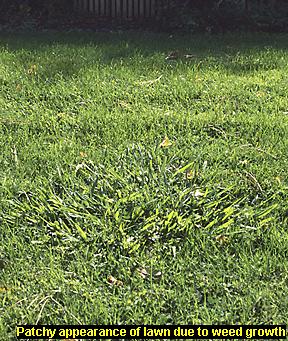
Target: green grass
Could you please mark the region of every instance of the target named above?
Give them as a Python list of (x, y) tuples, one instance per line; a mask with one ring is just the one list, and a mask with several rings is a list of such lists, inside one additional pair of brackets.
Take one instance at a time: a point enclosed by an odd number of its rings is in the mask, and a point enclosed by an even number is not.
[[(0, 125), (0, 194), (1, 198), (0, 229), (1, 248), (0, 253), (0, 340), (15, 339), (14, 327), (18, 324), (234, 324), (280, 324), (288, 321), (288, 259), (288, 190), (288, 68), (287, 35), (168, 36), (164, 34), (142, 33), (73, 33), (1, 34), (0, 47)], [(167, 53), (176, 49), (181, 52), (196, 54), (193, 59), (164, 60)], [(168, 147), (159, 147), (166, 135), (171, 143)], [(115, 277), (119, 282), (109, 283), (109, 276)]]

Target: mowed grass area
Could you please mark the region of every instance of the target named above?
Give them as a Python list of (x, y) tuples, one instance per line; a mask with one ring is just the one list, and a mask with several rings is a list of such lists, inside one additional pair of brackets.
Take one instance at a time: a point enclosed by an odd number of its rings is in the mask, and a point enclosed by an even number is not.
[[(140, 32), (114, 33), (76, 33), (1, 34), (0, 61), (1, 185), (0, 248), (0, 340), (15, 339), (15, 324), (260, 324), (285, 323), (288, 319), (288, 203), (288, 76), (287, 35), (204, 35), (170, 36), (162, 34)], [(183, 57), (166, 61), (165, 55), (177, 49)], [(184, 58), (185, 53), (193, 54), (194, 58)]]

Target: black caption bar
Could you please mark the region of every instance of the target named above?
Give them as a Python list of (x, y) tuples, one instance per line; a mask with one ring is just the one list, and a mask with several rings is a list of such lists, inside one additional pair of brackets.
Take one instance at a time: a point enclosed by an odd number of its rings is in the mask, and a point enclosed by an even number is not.
[(276, 339), (286, 339), (286, 325), (230, 325), (222, 326), (212, 325), (126, 325), (128, 326), (121, 325), (117, 326), (113, 325), (33, 325), (22, 325), (16, 327), (16, 335), (18, 339), (73, 339), (77, 338), (86, 339), (137, 339), (203, 339), (262, 339), (260, 340), (269, 339), (269, 340)]

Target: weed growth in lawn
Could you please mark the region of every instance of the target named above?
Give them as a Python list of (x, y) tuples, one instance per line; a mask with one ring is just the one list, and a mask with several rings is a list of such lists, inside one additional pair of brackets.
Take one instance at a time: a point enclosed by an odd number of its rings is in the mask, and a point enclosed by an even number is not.
[[(288, 79), (286, 37), (281, 35), (221, 36), (171, 36), (148, 33), (90, 34), (86, 33), (56, 34), (43, 33), (32, 35), (17, 34), (2, 35), (0, 50), (1, 187), (0, 312), (0, 340), (13, 339), (15, 325), (24, 323), (61, 324), (143, 324), (287, 323), (287, 258), (288, 244), (287, 221)], [(174, 59), (164, 59), (173, 50), (180, 54)]]

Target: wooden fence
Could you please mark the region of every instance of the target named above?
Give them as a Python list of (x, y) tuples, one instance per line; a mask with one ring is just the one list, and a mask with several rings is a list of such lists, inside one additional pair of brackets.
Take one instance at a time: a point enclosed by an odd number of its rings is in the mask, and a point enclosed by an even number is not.
[(169, 5), (169, 0), (104, 0), (74, 0), (74, 8), (77, 12), (90, 14), (94, 16), (100, 17), (119, 18), (128, 19), (147, 18), (151, 18), (159, 16), (163, 7)]

